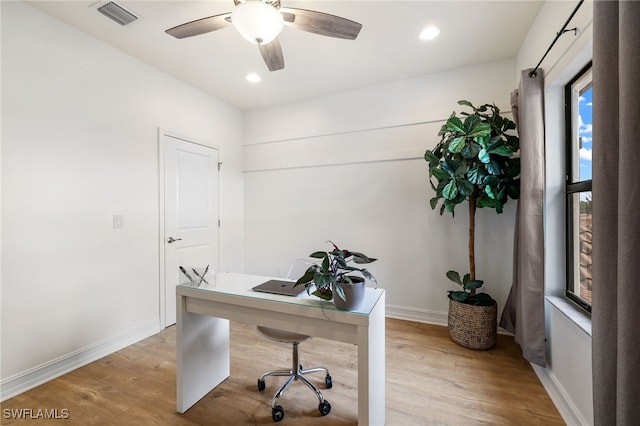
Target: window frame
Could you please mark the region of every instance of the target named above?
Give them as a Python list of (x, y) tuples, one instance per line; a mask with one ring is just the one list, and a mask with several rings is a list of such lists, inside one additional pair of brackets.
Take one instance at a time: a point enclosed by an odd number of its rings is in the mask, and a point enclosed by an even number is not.
[(566, 277), (565, 296), (571, 301), (576, 304), (581, 308), (591, 314), (591, 304), (585, 299), (576, 294), (573, 290), (575, 287), (577, 277), (579, 286), (579, 277), (574, 276), (575, 264), (574, 266), (575, 253), (574, 249), (575, 245), (575, 238), (580, 238), (574, 234), (573, 219), (574, 221), (574, 204), (571, 198), (576, 194), (587, 192), (592, 192), (592, 179), (573, 181), (574, 172), (573, 161), (575, 148), (580, 149), (578, 144), (574, 141), (573, 104), (572, 89), (573, 85), (584, 77), (592, 68), (592, 63), (590, 60), (564, 87), (565, 117), (565, 189), (564, 193), (565, 217), (565, 261)]

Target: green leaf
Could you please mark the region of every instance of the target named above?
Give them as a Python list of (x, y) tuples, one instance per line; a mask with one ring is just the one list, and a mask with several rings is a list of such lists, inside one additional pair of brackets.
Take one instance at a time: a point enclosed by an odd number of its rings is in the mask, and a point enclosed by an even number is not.
[[(515, 180), (519, 175), (521, 170), (520, 163), (520, 158), (509, 158), (503, 165), (503, 169), (505, 173), (507, 178)], [(519, 185), (519, 180), (518, 183)]]
[(492, 306), (496, 304), (496, 301), (492, 297), (485, 293), (477, 293), (476, 295), (468, 297), (468, 299), (463, 303), (479, 306)]
[(474, 128), (481, 122), (481, 117), (476, 114), (468, 115), (464, 122), (464, 128), (465, 132), (467, 135), (471, 133)]
[(487, 123), (478, 123), (467, 135), (467, 137), (473, 137), (475, 138), (484, 137), (491, 134), (491, 126)]
[(478, 158), (482, 163), (486, 164), (490, 162), (491, 161), (490, 158), (489, 154), (483, 147), (478, 154)]
[(508, 145), (511, 146), (514, 151), (517, 151), (519, 148), (519, 139), (517, 136), (511, 135), (505, 135), (507, 140)]
[(346, 296), (342, 287), (339, 283), (336, 283), (335, 287), (334, 285), (334, 289), (338, 296), (339, 297), (344, 301), (346, 301)]
[[(454, 202), (450, 200), (445, 199), (443, 202), (443, 208), (447, 210), (446, 211), (450, 212), (454, 217), (454, 210), (457, 203)], [(441, 214), (442, 216), (442, 212), (441, 210)]]
[(436, 207), (438, 203), (439, 197), (435, 197), (430, 199), (430, 205), (433, 211)]
[(513, 154), (513, 150), (509, 147), (505, 145), (502, 145), (489, 151), (490, 154), (495, 154), (504, 157), (511, 157)]
[(466, 143), (464, 147), (461, 151), (460, 153), (463, 157), (463, 158), (471, 160), (476, 158), (480, 150), (480, 146), (476, 143)]
[(463, 286), (467, 284), (470, 280), (470, 274), (468, 273), (466, 274), (465, 274), (462, 281), (463, 285)]
[(489, 152), (490, 151), (498, 147), (499, 146), (504, 145), (504, 141), (499, 134), (498, 135), (492, 136), (488, 142), (486, 148)]
[(442, 180), (449, 179), (450, 177), (448, 174), (441, 169), (439, 168), (432, 168), (430, 171), (432, 175), (438, 179), (438, 180)]
[(467, 172), (468, 166), (465, 162), (462, 162), (457, 168), (455, 172), (455, 177), (458, 178), (464, 176), (465, 176), (466, 172)]
[(464, 285), (464, 289), (467, 290), (477, 289), (483, 286), (483, 281), (481, 280), (470, 280), (469, 282)]
[(475, 109), (475, 106), (474, 108), (473, 104), (466, 100), (460, 100), (457, 102), (460, 106), (461, 105), (467, 106), (473, 109)]
[(458, 272), (452, 270), (448, 270), (446, 274), (447, 278), (461, 286), (463, 285)]
[(332, 291), (330, 289), (324, 288), (326, 289), (319, 289), (315, 290), (312, 294), (313, 295), (324, 300), (331, 300), (333, 297)]
[(352, 256), (353, 254), (353, 259), (354, 263), (359, 264), (366, 264), (371, 263), (377, 260), (376, 258), (371, 258), (362, 253), (358, 252), (351, 252)]
[(487, 185), (484, 189), (486, 194), (492, 199), (496, 200), (496, 196), (491, 185)]
[(483, 148), (486, 149), (491, 137), (490, 136), (490, 135), (491, 134), (483, 136), (474, 138), (477, 143)]
[(432, 152), (433, 151), (427, 150), (424, 156), (425, 160), (431, 164), (432, 163), (437, 163), (439, 162), (439, 158)]
[(445, 125), (446, 125), (447, 130), (454, 132), (464, 132), (464, 129), (462, 120), (458, 117), (452, 116), (447, 121)]
[(444, 188), (442, 194), (444, 198), (450, 200), (454, 199), (457, 195), (458, 191), (455, 179), (452, 179)]
[(315, 268), (313, 267), (317, 265), (312, 265), (314, 266), (309, 267), (305, 272), (296, 282), (295, 286), (312, 282), (314, 278), (315, 272)]
[(465, 303), (468, 298), (469, 298), (469, 294), (463, 291), (448, 291), (448, 297), (453, 300), (463, 303)]
[(470, 168), (468, 172), (467, 173), (467, 179), (468, 179), (470, 183), (477, 185), (477, 184), (481, 184), (486, 175), (485, 171), (480, 167), (479, 166), (475, 166), (471, 168)]
[(515, 199), (519, 199), (520, 193), (520, 184), (519, 186), (520, 181), (521, 180), (517, 179), (517, 184), (509, 185), (507, 187), (507, 193), (510, 198)]
[(466, 138), (463, 136), (459, 137), (457, 137), (452, 140), (448, 147), (448, 150), (453, 153), (459, 153), (464, 147)]
[(459, 179), (458, 182), (458, 190), (459, 194), (463, 196), (465, 199), (474, 192), (475, 187), (472, 183), (465, 179)]
[(497, 177), (492, 175), (486, 175), (482, 182), (482, 185), (486, 186), (489, 185), (494, 185), (498, 184), (499, 181)]
[(490, 161), (486, 166), (487, 171), (491, 174), (496, 176), (501, 174), (502, 170), (501, 166), (500, 165), (497, 161)]
[(442, 170), (451, 177), (455, 177), (455, 170), (458, 166), (456, 164), (453, 168), (452, 165), (448, 160), (446, 160), (440, 163), (440, 165), (441, 170)]
[(496, 201), (491, 199), (487, 197), (479, 197), (477, 201), (477, 207), (482, 208), (494, 208), (496, 204)]
[(331, 283), (331, 278), (328, 274), (316, 273), (313, 280), (313, 283), (318, 290), (324, 288), (328, 287)]

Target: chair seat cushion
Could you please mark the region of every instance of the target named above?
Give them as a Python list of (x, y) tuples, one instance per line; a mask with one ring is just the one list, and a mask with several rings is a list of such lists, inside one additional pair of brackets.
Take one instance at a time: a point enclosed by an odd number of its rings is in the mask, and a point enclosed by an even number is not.
[(262, 326), (256, 326), (255, 328), (258, 333), (264, 337), (270, 340), (285, 343), (292, 343), (301, 342), (306, 340), (310, 338), (310, 336), (281, 330)]

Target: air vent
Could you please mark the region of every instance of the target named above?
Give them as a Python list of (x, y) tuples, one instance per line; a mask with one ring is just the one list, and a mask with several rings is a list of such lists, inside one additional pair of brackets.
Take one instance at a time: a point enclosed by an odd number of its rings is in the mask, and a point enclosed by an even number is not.
[(114, 21), (119, 24), (123, 26), (127, 25), (139, 19), (140, 18), (114, 2), (109, 2), (97, 8), (100, 13)]

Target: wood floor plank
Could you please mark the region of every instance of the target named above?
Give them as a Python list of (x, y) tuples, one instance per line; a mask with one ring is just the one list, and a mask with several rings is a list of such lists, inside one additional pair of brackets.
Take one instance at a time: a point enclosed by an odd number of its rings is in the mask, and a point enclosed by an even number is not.
[[(290, 347), (267, 341), (256, 335), (250, 325), (231, 322), (231, 376), (184, 414), (175, 412), (175, 326), (153, 336), (2, 403), (2, 425), (61, 425), (139, 425), (253, 425), (272, 424), (270, 402), (283, 378), (268, 378), (265, 392), (257, 392), (256, 379), (266, 370), (291, 367)], [(463, 348), (452, 342), (445, 327), (387, 318), (386, 340), (386, 391), (387, 425), (396, 426), (428, 425), (564, 425), (563, 421), (529, 364), (521, 356), (520, 349), (511, 336), (499, 335), (496, 347), (488, 351), (474, 351)], [(312, 378), (332, 405), (331, 414), (320, 417), (317, 398), (301, 383), (293, 382), (279, 402), (285, 409), (283, 424), (335, 426), (357, 424), (357, 347), (348, 344), (315, 338), (300, 345), (301, 360), (306, 368), (321, 365), (329, 368), (333, 379), (333, 388), (325, 391), (322, 373)], [(37, 413), (37, 409), (68, 410), (68, 419), (17, 419), (4, 415), (11, 409), (24, 413)]]

